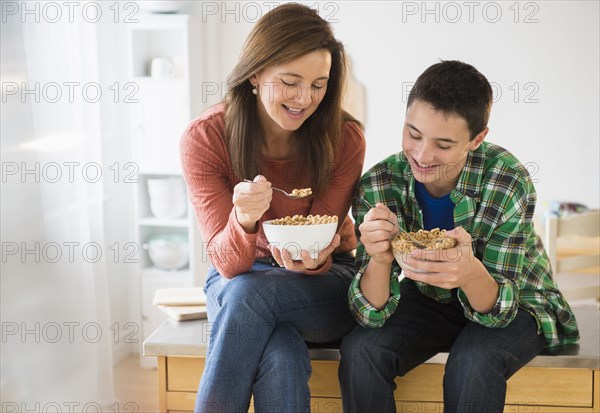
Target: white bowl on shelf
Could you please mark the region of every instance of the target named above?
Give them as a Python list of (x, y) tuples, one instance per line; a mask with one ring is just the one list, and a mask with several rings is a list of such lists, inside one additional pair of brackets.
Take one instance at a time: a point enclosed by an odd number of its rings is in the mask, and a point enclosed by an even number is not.
[(293, 260), (301, 260), (300, 251), (305, 250), (309, 251), (311, 258), (316, 259), (320, 251), (326, 248), (331, 242), (335, 234), (338, 223), (306, 225), (274, 225), (271, 220), (262, 223), (262, 225), (265, 235), (270, 244), (281, 250), (284, 249), (289, 252)]
[(154, 217), (162, 219), (176, 219), (181, 218), (185, 215), (186, 211), (186, 207), (185, 202), (181, 201), (156, 201), (152, 200), (150, 203), (150, 209)]
[(185, 194), (185, 187), (184, 183), (182, 179), (177, 177), (167, 177), (165, 178), (149, 178), (147, 181), (148, 190), (149, 194), (154, 195), (159, 195), (170, 192), (177, 192), (181, 191)]
[(173, 177), (167, 178), (154, 178), (148, 179), (147, 183), (149, 199), (149, 205), (152, 215), (158, 218), (165, 219), (174, 219), (181, 218), (186, 212), (186, 191), (184, 183), (181, 178)]
[(190, 8), (190, 2), (186, 1), (176, 0), (165, 1), (147, 0), (136, 1), (140, 10), (145, 12), (163, 14), (184, 13), (188, 12)]
[(172, 271), (184, 268), (189, 263), (189, 245), (186, 237), (181, 235), (171, 234), (169, 235), (158, 235), (151, 238), (144, 244), (144, 248), (148, 250), (150, 260), (155, 267), (164, 270)]

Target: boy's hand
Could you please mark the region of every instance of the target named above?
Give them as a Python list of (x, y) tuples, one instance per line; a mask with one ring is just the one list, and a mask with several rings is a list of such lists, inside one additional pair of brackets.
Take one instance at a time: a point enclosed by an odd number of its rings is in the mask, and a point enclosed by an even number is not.
[(444, 250), (433, 251), (415, 250), (406, 258), (406, 262), (409, 266), (426, 272), (420, 273), (408, 270), (403, 271), (406, 277), (414, 280), (419, 281), (438, 287), (447, 289), (458, 288), (463, 288), (472, 281), (480, 277), (488, 274), (483, 265), (473, 254), (471, 246), (471, 236), (461, 226), (446, 232), (446, 235), (457, 240), (458, 244), (455, 248)]
[(359, 227), (360, 235), (360, 242), (364, 245), (366, 252), (372, 257), (370, 258), (381, 264), (387, 264), (393, 261), (394, 257), (391, 247), (390, 239), (397, 235), (398, 229), (389, 221), (396, 222), (398, 217), (393, 213), (382, 203), (377, 203), (375, 208), (370, 209), (364, 217), (363, 223)]

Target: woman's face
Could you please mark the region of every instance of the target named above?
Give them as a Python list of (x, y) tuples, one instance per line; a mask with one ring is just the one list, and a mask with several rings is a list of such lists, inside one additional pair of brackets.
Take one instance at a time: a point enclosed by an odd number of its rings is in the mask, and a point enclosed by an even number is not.
[(317, 50), (292, 61), (268, 68), (250, 78), (250, 82), (258, 88), (258, 104), (260, 120), (267, 128), (275, 128), (278, 132), (285, 131), (296, 131), (306, 119), (314, 113), (325, 95), (331, 66), (331, 53), (326, 50)]

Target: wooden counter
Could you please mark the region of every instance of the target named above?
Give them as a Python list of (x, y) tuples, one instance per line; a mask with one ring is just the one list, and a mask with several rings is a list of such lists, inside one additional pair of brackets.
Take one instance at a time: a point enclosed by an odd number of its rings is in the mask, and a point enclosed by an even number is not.
[[(556, 355), (543, 354), (536, 357), (508, 381), (507, 404), (504, 412), (571, 413), (600, 412), (600, 315), (597, 306), (574, 308), (582, 336), (579, 344), (568, 348)], [(160, 412), (182, 412), (193, 411), (197, 388), (204, 365), (204, 358), (209, 340), (210, 326), (206, 320), (179, 322), (167, 319), (144, 343), (144, 355), (158, 357), (159, 404)], [(398, 412), (442, 413), (443, 409), (442, 382), (447, 353), (440, 353), (404, 376), (396, 379), (397, 387), (395, 395)], [(310, 349), (313, 372), (309, 383), (311, 390), (311, 411), (316, 412), (342, 412), (339, 386), (337, 376), (339, 353), (336, 349)]]

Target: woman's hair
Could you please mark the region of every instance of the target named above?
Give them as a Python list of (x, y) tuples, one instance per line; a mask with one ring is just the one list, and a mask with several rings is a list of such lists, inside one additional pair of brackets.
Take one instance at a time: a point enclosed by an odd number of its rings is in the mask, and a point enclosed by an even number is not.
[(238, 179), (251, 178), (261, 173), (260, 155), (263, 139), (258, 117), (257, 98), (252, 92), (250, 77), (267, 68), (294, 60), (314, 51), (325, 50), (331, 52), (331, 67), (325, 95), (317, 109), (301, 126), (297, 131), (298, 137), (294, 151), (298, 169), (310, 173), (310, 181), (314, 192), (318, 193), (326, 188), (329, 176), (339, 145), (342, 125), (345, 120), (353, 118), (342, 110), (341, 106), (346, 74), (346, 63), (343, 45), (334, 36), (329, 24), (319, 16), (317, 12), (305, 6), (293, 3), (288, 3), (275, 8), (261, 18), (250, 33), (242, 50), (239, 61), (227, 79), (227, 108), (225, 117), (226, 135), (234, 173)]
[(409, 93), (407, 108), (412, 104), (415, 99), (432, 105), (434, 109), (446, 114), (454, 114), (466, 119), (472, 141), (487, 125), (491, 110), (493, 95), (492, 88), (486, 77), (471, 65), (458, 61), (442, 61), (431, 66), (420, 75)]

